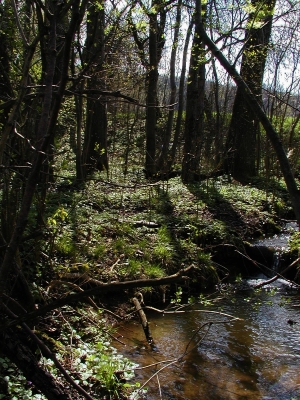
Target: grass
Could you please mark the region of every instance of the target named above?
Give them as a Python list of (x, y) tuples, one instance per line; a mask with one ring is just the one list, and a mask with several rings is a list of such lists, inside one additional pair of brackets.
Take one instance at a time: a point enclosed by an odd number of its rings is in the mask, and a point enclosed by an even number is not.
[[(242, 249), (244, 240), (277, 229), (277, 213), (279, 208), (284, 213), (289, 207), (283, 189), (266, 192), (265, 187), (256, 183), (245, 187), (235, 182), (230, 183), (226, 177), (210, 180), (192, 185), (184, 185), (179, 178), (174, 178), (167, 182), (158, 182), (151, 185), (140, 177), (137, 185), (135, 166), (125, 179), (121, 168), (115, 167), (110, 173), (112, 184), (103, 173), (96, 175), (83, 187), (70, 190), (68, 173), (66, 181), (60, 178), (55, 188), (49, 192), (46, 200), (48, 213), (46, 218), (52, 245), (41, 243), (41, 249), (51, 261), (45, 263), (44, 268), (55, 277), (56, 271), (69, 271), (70, 264), (88, 265), (88, 272), (97, 279), (110, 280), (117, 280), (160, 277), (177, 271), (184, 266), (192, 264), (198, 267), (200, 276), (211, 276), (212, 281), (216, 280), (217, 269), (211, 261), (212, 256), (220, 244), (230, 244)], [(146, 223), (136, 225), (136, 221), (154, 222), (156, 227), (149, 227)]]

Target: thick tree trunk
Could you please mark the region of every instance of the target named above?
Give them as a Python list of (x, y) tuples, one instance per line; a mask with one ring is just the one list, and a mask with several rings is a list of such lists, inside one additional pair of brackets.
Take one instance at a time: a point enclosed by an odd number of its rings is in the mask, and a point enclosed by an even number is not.
[[(227, 167), (235, 179), (247, 183), (250, 178), (257, 175), (256, 157), (257, 149), (257, 140), (259, 136), (259, 121), (256, 115), (248, 104), (244, 97), (242, 90), (238, 87), (234, 103), (231, 121), (226, 147), (233, 155)], [(249, 28), (247, 29), (241, 67), (240, 75), (256, 97), (258, 102), (261, 102), (262, 92), (262, 83), (271, 31), (273, 12), (276, 0), (270, 0), (262, 2), (259, 0), (252, 0), (251, 4), (257, 10), (249, 15), (248, 24)], [(258, 19), (257, 14), (264, 13), (264, 17)], [(261, 27), (257, 27), (257, 24), (262, 25)]]
[(233, 66), (228, 61), (222, 53), (208, 36), (201, 22), (199, 26), (202, 39), (205, 44), (232, 78), (242, 93), (252, 111), (259, 120), (264, 128), (269, 139), (276, 153), (281, 169), (290, 197), (291, 202), (297, 219), (298, 225), (300, 225), (300, 192), (297, 186), (292, 169), (280, 139), (278, 135), (262, 108), (256, 96), (252, 92), (248, 86)]
[[(83, 172), (84, 178), (90, 172), (94, 170), (108, 170), (107, 133), (107, 114), (106, 97), (98, 94), (90, 94), (87, 100), (87, 109), (86, 126), (83, 147)], [(93, 76), (87, 81), (87, 89), (97, 89), (104, 90), (106, 89), (104, 80), (102, 76), (105, 53), (105, 10), (104, 6), (105, 0), (101, 0), (99, 5), (90, 4), (89, 17), (87, 25), (87, 29), (86, 50), (85, 54), (86, 62), (90, 64), (90, 68)]]

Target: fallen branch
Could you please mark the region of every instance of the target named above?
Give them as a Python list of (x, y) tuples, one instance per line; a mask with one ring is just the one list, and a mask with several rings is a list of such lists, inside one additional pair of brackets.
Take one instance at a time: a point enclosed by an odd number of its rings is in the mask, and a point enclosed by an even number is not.
[(152, 221), (139, 220), (141, 221), (134, 221), (133, 223), (134, 227), (140, 227), (144, 226), (150, 228), (157, 228), (161, 226), (160, 224)]
[[(253, 286), (254, 289), (259, 288), (275, 281), (279, 278), (285, 279), (288, 282), (297, 287), (300, 287), (300, 285), (299, 285), (293, 281), (289, 280), (282, 275), (285, 273), (291, 268), (299, 261), (300, 261), (300, 257), (291, 264), (284, 270), (279, 274), (278, 272), (275, 276), (268, 280), (255, 286)], [(273, 272), (274, 274), (274, 271), (267, 267), (262, 264), (259, 263), (249, 257), (249, 256), (242, 253), (237, 250), (235, 251), (253, 263), (256, 267), (262, 266), (266, 269)]]
[(99, 296), (111, 292), (119, 292), (127, 289), (139, 287), (145, 287), (165, 285), (177, 282), (185, 281), (189, 279), (187, 274), (191, 272), (195, 267), (191, 265), (175, 274), (161, 278), (145, 279), (121, 282), (101, 283), (97, 286), (79, 293), (70, 294), (43, 306), (39, 309), (22, 315), (16, 319), (5, 324), (0, 328), (2, 331), (10, 327), (26, 321), (33, 320), (42, 315), (44, 315), (48, 312), (65, 305), (79, 301), (90, 296)]
[[(51, 281), (47, 290), (48, 294), (49, 292), (49, 291), (55, 287), (60, 286), (66, 285), (80, 292), (81, 292), (85, 291), (79, 286), (74, 283), (66, 281), (66, 282), (58, 280), (53, 280), (55, 281)], [(93, 300), (88, 295), (87, 299), (86, 299), (89, 304), (97, 311), (99, 310), (99, 308)]]
[[(237, 317), (233, 317), (232, 315), (228, 314), (218, 311), (207, 310), (199, 309), (186, 310), (182, 309), (173, 310), (173, 311), (162, 310), (149, 306), (145, 306), (145, 309), (147, 309), (158, 312), (158, 313), (167, 314), (176, 314), (193, 313), (198, 312), (205, 313), (214, 314), (231, 318), (231, 320), (229, 321), (223, 321), (224, 323), (229, 322), (230, 322), (233, 320), (241, 320), (241, 319)], [(186, 307), (189, 307), (191, 305), (186, 305)]]
[[(300, 261), (300, 257), (294, 261), (286, 268), (280, 273), (282, 274), (277, 273), (274, 277), (270, 279), (258, 284), (254, 286), (254, 289), (260, 288), (275, 281), (280, 278), (283, 278), (283, 274), (284, 274), (287, 272)], [(299, 285), (298, 285), (292, 281), (291, 283), (299, 287)], [(284, 279), (286, 279), (285, 277)]]

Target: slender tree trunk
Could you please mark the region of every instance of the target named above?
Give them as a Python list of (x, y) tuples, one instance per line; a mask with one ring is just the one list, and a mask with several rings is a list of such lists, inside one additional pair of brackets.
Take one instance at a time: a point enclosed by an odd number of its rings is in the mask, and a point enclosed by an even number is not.
[[(76, 131), (74, 134), (76, 135), (75, 140), (76, 163), (76, 179), (79, 181), (83, 180), (84, 176), (83, 177), (82, 158), (82, 138), (81, 140), (82, 131), (83, 113), (82, 96), (80, 95), (76, 96), (75, 97), (75, 104), (77, 120), (76, 123)], [(81, 89), (83, 86), (83, 84), (81, 84)]]
[(178, 146), (179, 139), (182, 128), (182, 124), (185, 98), (184, 97), (186, 72), (187, 58), (188, 49), (193, 26), (195, 21), (191, 21), (189, 26), (187, 30), (184, 47), (182, 59), (182, 65), (180, 79), (178, 94), (178, 106), (176, 122), (173, 143), (170, 154), (168, 170), (170, 170), (172, 165), (174, 164), (176, 153)]
[[(7, 25), (9, 18), (7, 14), (7, 10), (9, 6), (7, 2), (1, 2), (0, 7), (0, 83), (1, 97), (2, 101), (7, 101), (12, 98), (14, 98), (14, 94), (9, 75), (10, 69), (10, 62), (9, 49), (8, 38), (5, 33), (8, 29)], [(10, 108), (8, 107), (0, 113), (0, 123), (2, 126), (6, 123), (9, 113)]]
[(199, 28), (201, 35), (203, 41), (208, 48), (232, 78), (242, 93), (248, 105), (263, 126), (277, 156), (288, 191), (298, 224), (300, 227), (300, 192), (297, 186), (292, 169), (280, 139), (278, 135), (262, 108), (255, 94), (253, 93), (237, 71), (228, 61), (222, 53), (208, 36), (204, 28), (202, 23), (200, 23)]
[(205, 58), (204, 45), (199, 30), (202, 8), (199, 0), (196, 0), (195, 19), (196, 24), (191, 54), (187, 90), (186, 113), (184, 140), (184, 150), (182, 165), (182, 180), (185, 182), (191, 182), (195, 180), (200, 172), (200, 162), (201, 148), (203, 140), (204, 109), (205, 69)]
[(156, 138), (157, 116), (157, 86), (159, 73), (158, 72), (158, 50), (157, 45), (158, 23), (158, 17), (157, 12), (149, 14), (149, 69), (147, 77), (147, 93), (146, 102), (147, 106), (146, 115), (146, 157), (145, 168), (148, 176), (153, 176), (156, 172)]
[(177, 89), (176, 84), (176, 73), (175, 68), (178, 43), (181, 21), (181, 16), (182, 0), (179, 0), (177, 6), (177, 11), (175, 24), (174, 37), (170, 61), (170, 86), (171, 92), (169, 102), (171, 109), (169, 110), (167, 124), (163, 140), (161, 153), (159, 159), (158, 164), (158, 168), (164, 173), (168, 173), (169, 163), (168, 157), (170, 141), (171, 140), (173, 125), (175, 106), (174, 106), (176, 99), (176, 93)]

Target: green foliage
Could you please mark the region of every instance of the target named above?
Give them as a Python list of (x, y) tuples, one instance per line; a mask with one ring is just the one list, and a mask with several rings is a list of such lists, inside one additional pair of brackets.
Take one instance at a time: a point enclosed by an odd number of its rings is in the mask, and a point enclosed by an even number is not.
[(198, 301), (199, 304), (206, 307), (207, 306), (211, 306), (213, 303), (211, 299), (207, 296), (205, 296), (205, 295), (201, 293), (199, 296)]
[(61, 235), (56, 242), (55, 247), (58, 252), (63, 256), (69, 258), (73, 258), (74, 262), (76, 257), (77, 252), (76, 245), (72, 239), (73, 238), (66, 236), (68, 235)]
[(81, 378), (84, 383), (92, 388), (93, 391), (97, 393), (97, 391), (103, 392), (103, 388), (111, 395), (118, 397), (118, 393), (122, 390), (135, 387), (137, 386), (126, 383), (135, 376), (133, 369), (136, 365), (135, 365), (121, 355), (111, 346), (109, 342), (99, 341), (89, 348), (85, 345), (78, 347), (75, 352), (76, 358), (75, 364), (78, 371), (81, 371)]
[(298, 256), (300, 253), (300, 232), (296, 232), (294, 233), (293, 233), (289, 241), (289, 247), (292, 252), (297, 254)]
[(0, 357), (0, 399), (7, 400), (5, 399), (18, 400), (22, 399), (27, 400), (46, 400), (46, 397), (41, 394), (37, 393), (37, 390), (33, 391), (32, 385), (24, 376), (13, 363), (11, 363), (9, 359)]
[(247, 24), (248, 29), (258, 29), (262, 28), (265, 23), (267, 17), (273, 16), (274, 12), (274, 8), (271, 8), (269, 4), (263, 1), (259, 2), (260, 1), (256, 1), (254, 4), (252, 1), (247, 1), (247, 3), (244, 7), (245, 11), (252, 16), (249, 18), (248, 25)]
[(170, 235), (169, 231), (168, 231), (167, 227), (163, 226), (158, 230), (157, 235), (157, 239), (156, 243), (153, 248), (153, 254), (155, 258), (156, 259), (162, 263), (166, 265), (171, 263), (173, 258), (174, 253), (174, 249)]
[(175, 293), (175, 298), (171, 299), (171, 303), (174, 304), (181, 304), (182, 300), (182, 296), (183, 292), (181, 287), (178, 287), (178, 288)]

